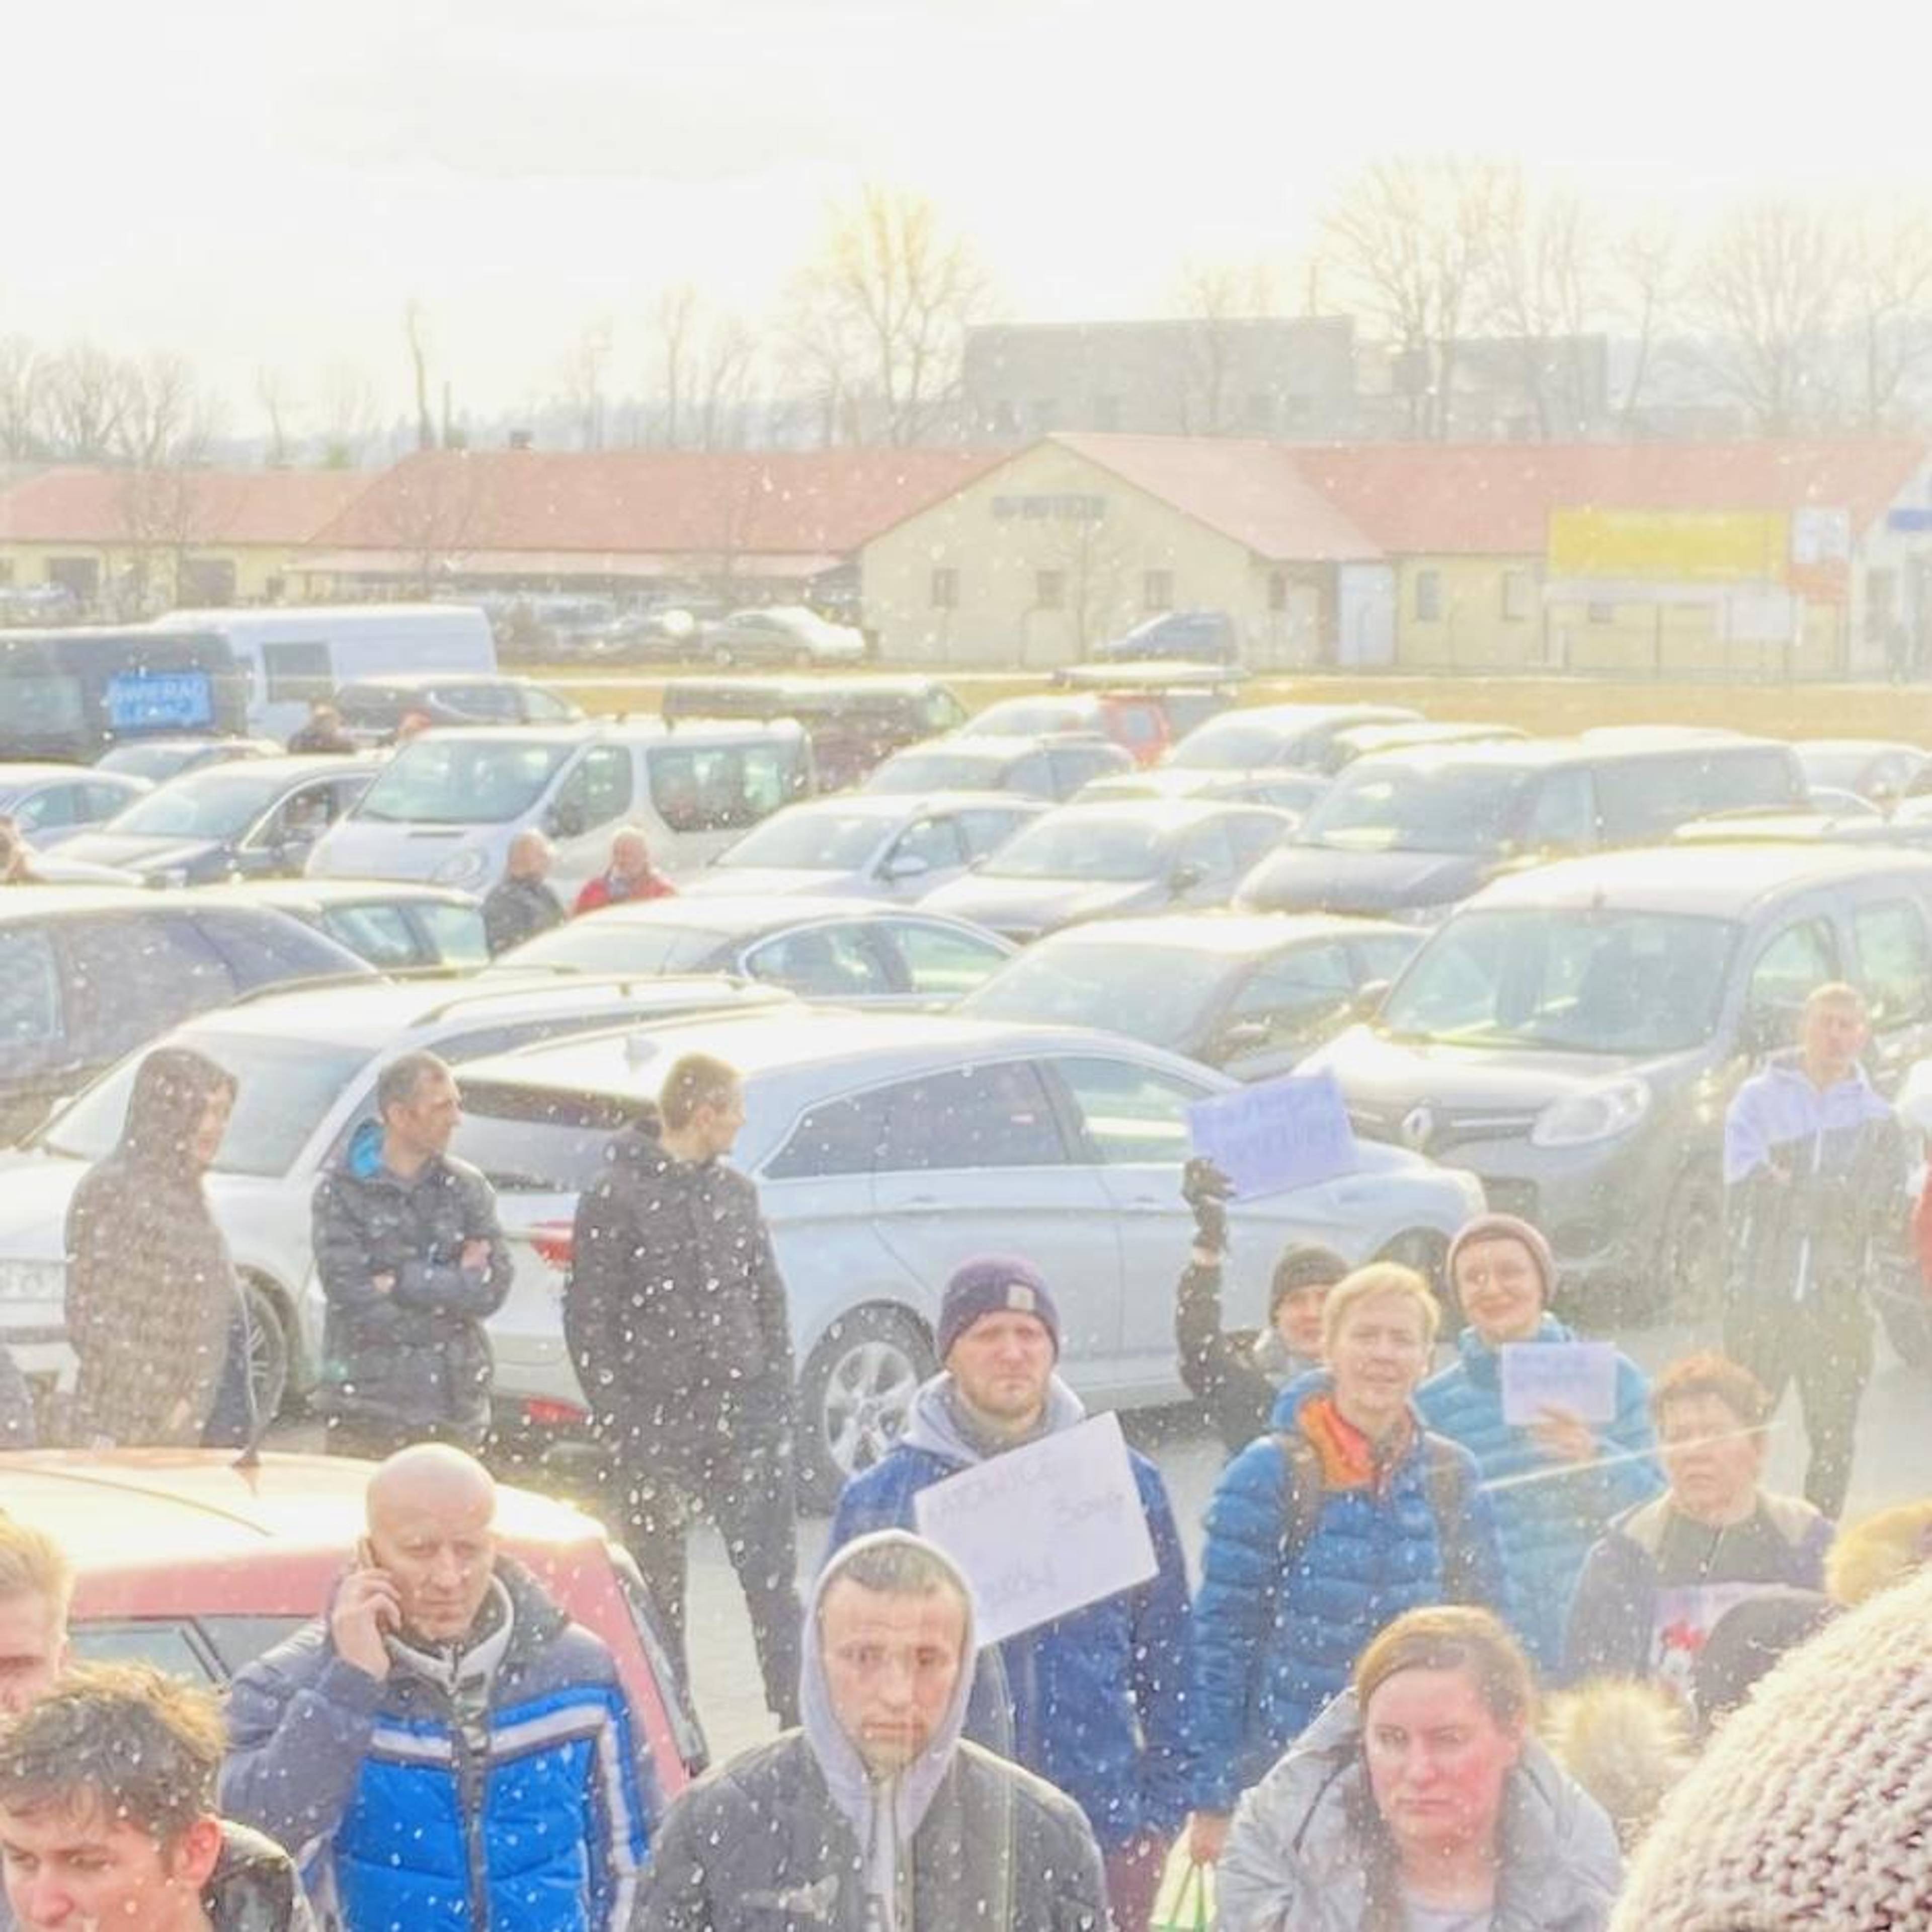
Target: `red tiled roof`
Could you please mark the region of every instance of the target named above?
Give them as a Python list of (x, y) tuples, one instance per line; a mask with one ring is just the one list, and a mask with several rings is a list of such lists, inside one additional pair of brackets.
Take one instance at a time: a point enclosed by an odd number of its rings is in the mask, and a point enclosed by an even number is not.
[(953, 493), (1006, 459), (1007, 452), (875, 448), (809, 452), (728, 453), (629, 452), (582, 454), (520, 451), (419, 453), (400, 461), (318, 536), (319, 543), (336, 550), (406, 550), (429, 546), (452, 551), (552, 551), (700, 555), (722, 553), (846, 556), (883, 530)]
[(1289, 446), (1254, 440), (1060, 433), (1050, 439), (1269, 560), (1314, 562), (1370, 561), (1382, 553), (1343, 508), (1311, 486), (1300, 464), (1300, 452)]
[(1293, 452), (1302, 476), (1390, 554), (1531, 554), (1544, 552), (1552, 512), (1573, 508), (1702, 512), (1787, 512), (1808, 506), (1849, 509), (1855, 536), (1881, 516), (1928, 454), (1924, 442), (1876, 440), (1754, 441), (1711, 443), (1404, 445), (1306, 447)]
[[(171, 494), (178, 485), (190, 493), (185, 507), (168, 512), (171, 527), (200, 544), (300, 547), (372, 484), (371, 472), (338, 470), (206, 470), (168, 472), (152, 480)], [(154, 513), (142, 508), (142, 472), (94, 467), (57, 467), (28, 478), (0, 494), (0, 541), (118, 545), (129, 542)]]

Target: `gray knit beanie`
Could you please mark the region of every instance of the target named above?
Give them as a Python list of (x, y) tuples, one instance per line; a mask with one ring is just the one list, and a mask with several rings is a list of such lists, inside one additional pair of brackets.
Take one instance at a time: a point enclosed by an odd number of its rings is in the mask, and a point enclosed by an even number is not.
[(1485, 1212), (1463, 1223), (1450, 1242), (1444, 1259), (1444, 1278), (1454, 1291), (1457, 1256), (1470, 1248), (1494, 1240), (1508, 1239), (1517, 1241), (1527, 1250), (1541, 1278), (1543, 1303), (1546, 1310), (1552, 1300), (1556, 1283), (1557, 1271), (1552, 1252), (1545, 1236), (1530, 1222), (1518, 1216), (1501, 1212)]
[(1612, 1922), (1612, 1932), (1762, 1932), (1803, 1925), (1840, 1932), (1893, 1932), (1932, 1925), (1932, 1572), (1922, 1572), (1876, 1596), (1786, 1658), (1718, 1730), (1701, 1760), (1672, 1794), (1638, 1855)]

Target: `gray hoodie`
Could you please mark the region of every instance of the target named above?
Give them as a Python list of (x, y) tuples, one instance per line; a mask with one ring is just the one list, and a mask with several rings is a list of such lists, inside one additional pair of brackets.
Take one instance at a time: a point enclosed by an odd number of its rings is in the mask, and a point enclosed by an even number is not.
[[(1371, 1918), (1371, 1865), (1381, 1847), (1361, 1749), (1361, 1721), (1351, 1690), (1334, 1700), (1260, 1783), (1241, 1797), (1216, 1875), (1220, 1932), (1361, 1932), (1378, 1923)], [(1502, 1832), (1503, 1860), (1490, 1925), (1493, 1932), (1603, 1932), (1619, 1883), (1620, 1859), (1614, 1828), (1600, 1807), (1561, 1771), (1543, 1746), (1531, 1738), (1505, 1788)]]

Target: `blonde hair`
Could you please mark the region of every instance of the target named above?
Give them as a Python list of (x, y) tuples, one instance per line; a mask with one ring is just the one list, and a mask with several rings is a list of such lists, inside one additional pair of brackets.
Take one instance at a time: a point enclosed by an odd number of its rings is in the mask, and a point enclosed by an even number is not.
[(44, 1598), (55, 1616), (58, 1628), (65, 1628), (75, 1582), (70, 1564), (57, 1544), (43, 1532), (0, 1514), (0, 1599), (30, 1594)]
[(1811, 988), (1804, 1000), (1804, 1011), (1807, 1013), (1826, 1006), (1846, 1006), (1856, 1010), (1862, 1017), (1867, 1008), (1864, 997), (1858, 988), (1845, 981), (1825, 982)]
[(1922, 1500), (1883, 1510), (1840, 1528), (1834, 1538), (1826, 1558), (1826, 1588), (1840, 1606), (1850, 1609), (1907, 1576), (1932, 1560), (1932, 1500)]
[(1330, 1352), (1350, 1312), (1361, 1303), (1384, 1295), (1401, 1295), (1412, 1300), (1422, 1312), (1425, 1349), (1432, 1349), (1440, 1328), (1441, 1311), (1438, 1298), (1426, 1280), (1414, 1270), (1396, 1263), (1372, 1262), (1351, 1272), (1330, 1290), (1322, 1305), (1322, 1342), (1324, 1354)]

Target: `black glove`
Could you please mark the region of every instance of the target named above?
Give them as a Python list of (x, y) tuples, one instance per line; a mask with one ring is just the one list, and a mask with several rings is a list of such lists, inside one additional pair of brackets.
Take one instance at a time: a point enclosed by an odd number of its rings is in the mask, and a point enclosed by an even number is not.
[(1186, 1161), (1184, 1171), (1182, 1195), (1195, 1214), (1198, 1244), (1202, 1250), (1222, 1252), (1227, 1246), (1227, 1217), (1226, 1204), (1234, 1192), (1232, 1182), (1211, 1160), (1198, 1156)]

